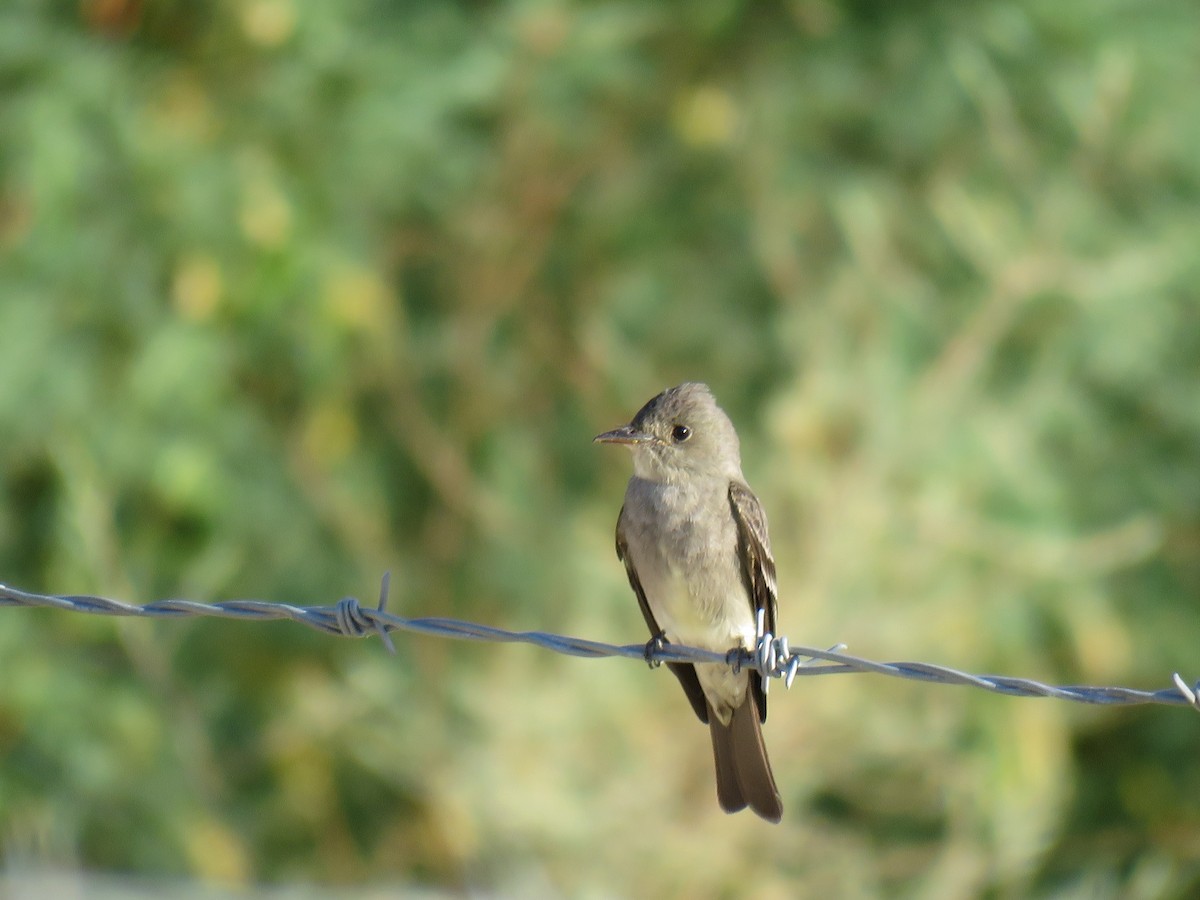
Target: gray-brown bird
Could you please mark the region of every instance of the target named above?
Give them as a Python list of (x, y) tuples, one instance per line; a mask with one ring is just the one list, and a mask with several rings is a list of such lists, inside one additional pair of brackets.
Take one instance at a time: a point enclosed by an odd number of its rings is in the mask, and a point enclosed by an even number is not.
[[(767, 631), (776, 632), (776, 577), (763, 508), (742, 475), (738, 437), (731, 422), (703, 383), (686, 383), (665, 391), (648, 402), (627, 425), (596, 436), (595, 442), (623, 444), (632, 451), (634, 467), (617, 525), (616, 548), (654, 640), (664, 640), (724, 653), (736, 647), (755, 649), (757, 611), (764, 610)], [(749, 807), (765, 820), (780, 822), (782, 802), (771, 771), (759, 723), (766, 719), (766, 691), (760, 675), (746, 667), (735, 673), (729, 665), (668, 663), (701, 721), (709, 725), (714, 754), (718, 800), (727, 813)]]

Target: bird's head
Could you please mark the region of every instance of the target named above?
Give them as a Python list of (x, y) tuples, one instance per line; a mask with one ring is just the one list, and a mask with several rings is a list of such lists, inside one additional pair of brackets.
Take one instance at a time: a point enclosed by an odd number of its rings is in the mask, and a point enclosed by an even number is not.
[(594, 442), (622, 444), (632, 451), (636, 476), (652, 481), (671, 482), (687, 477), (704, 476), (736, 479), (741, 477), (739, 440), (730, 419), (717, 404), (706, 384), (688, 382), (664, 391), (646, 403), (629, 424), (596, 436)]

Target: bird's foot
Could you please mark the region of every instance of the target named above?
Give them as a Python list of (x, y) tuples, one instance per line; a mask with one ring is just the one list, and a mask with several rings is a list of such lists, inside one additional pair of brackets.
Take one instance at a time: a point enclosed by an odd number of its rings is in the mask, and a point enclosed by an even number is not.
[(752, 653), (740, 647), (733, 647), (726, 655), (726, 663), (731, 666), (734, 675), (740, 674), (743, 666), (746, 662), (753, 662), (754, 657)]
[(644, 658), (648, 665), (651, 669), (658, 668), (661, 664), (661, 660), (657, 659), (656, 655), (662, 651), (666, 646), (668, 642), (664, 632), (660, 632), (649, 640), (644, 647)]

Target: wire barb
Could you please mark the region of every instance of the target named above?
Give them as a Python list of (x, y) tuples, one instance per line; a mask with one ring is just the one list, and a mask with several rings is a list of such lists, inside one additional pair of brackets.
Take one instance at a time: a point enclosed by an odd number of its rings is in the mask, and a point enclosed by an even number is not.
[(1189, 687), (1179, 673), (1173, 673), (1173, 680), (1180, 693), (1192, 707), (1200, 711), (1200, 680), (1196, 683), (1195, 687)]
[[(365, 637), (372, 633), (377, 634), (391, 655), (396, 655), (397, 651), (386, 627), (377, 617), (366, 614), (356, 597), (348, 596), (338, 601), (334, 608), (337, 633), (350, 637)], [(385, 572), (382, 578), (378, 603), (375, 612), (384, 614), (388, 597), (390, 581), (390, 572)]]
[(846, 654), (844, 643), (825, 650), (791, 645), (785, 635), (776, 637), (765, 630), (765, 619), (761, 614), (756, 625), (758, 637), (754, 651), (738, 648), (722, 653), (660, 641), (622, 646), (534, 631), (515, 632), (470, 622), (441, 618), (404, 618), (386, 612), (391, 573), (384, 573), (376, 608), (364, 609), (355, 597), (344, 597), (333, 606), (304, 607), (258, 600), (233, 600), (210, 604), (181, 599), (166, 599), (139, 606), (89, 595), (45, 595), (22, 591), (0, 582), (0, 607), (48, 608), (89, 614), (158, 618), (206, 616), (258, 621), (288, 619), (329, 634), (354, 637), (378, 635), (390, 653), (397, 653), (389, 632), (400, 631), (466, 640), (532, 644), (559, 653), (583, 658), (624, 657), (653, 663), (727, 663), (736, 669), (748, 665), (764, 677), (764, 688), (772, 679), (781, 678), (789, 689), (797, 676), (867, 673), (934, 683), (969, 686), (1009, 696), (1046, 697), (1097, 705), (1155, 704), (1191, 707), (1200, 711), (1200, 681), (1192, 688), (1175, 672), (1171, 689), (1147, 691), (1116, 687), (1054, 686), (1016, 677), (972, 674), (933, 664), (917, 662), (878, 662)]

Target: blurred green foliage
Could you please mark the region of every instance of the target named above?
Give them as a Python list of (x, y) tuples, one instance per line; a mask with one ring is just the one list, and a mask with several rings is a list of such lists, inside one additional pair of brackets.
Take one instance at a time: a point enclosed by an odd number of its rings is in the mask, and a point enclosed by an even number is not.
[[(0, 7), (0, 580), (41, 592), (331, 603), (347, 592), (369, 599), (383, 570), (393, 570), (393, 609), (633, 643), (645, 637), (611, 542), (628, 460), (588, 445), (661, 388), (687, 378), (708, 380), (740, 428), (748, 477), (768, 506), (783, 592), (780, 620), (793, 641), (1064, 682), (1164, 688), (1173, 669), (1196, 678), (1200, 571), (1200, 7), (1172, 2), (697, 2), (199, 2), (14, 0)], [(1192, 897), (1200, 888), (1200, 722), (1180, 709), (1098, 710), (860, 677), (803, 681), (773, 704), (767, 735), (788, 813), (779, 829), (716, 809), (707, 739), (669, 677), (620, 661), (584, 662), (533, 649), (397, 636), (399, 656), (280, 624), (124, 621), (9, 608), (0, 624), (0, 837), (5, 866), (107, 870), (214, 884), (392, 885), (515, 895), (802, 896), (875, 897)]]

